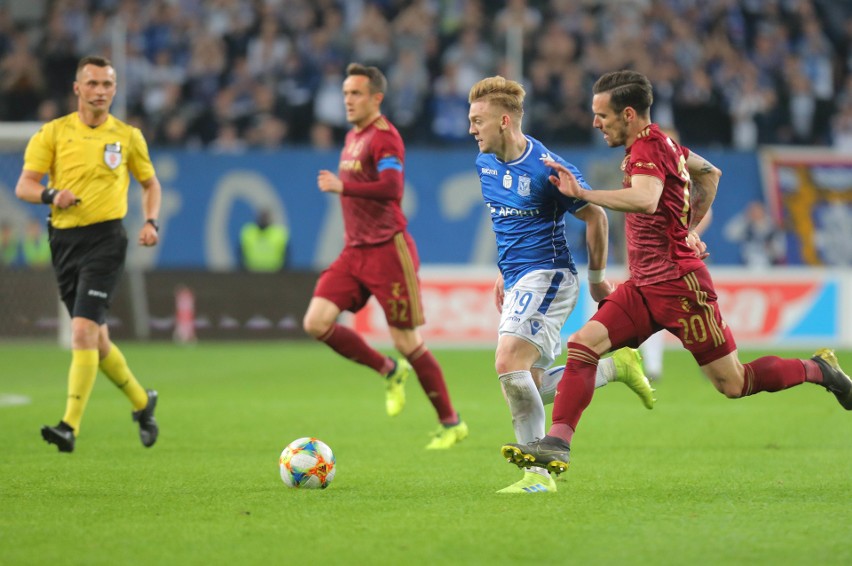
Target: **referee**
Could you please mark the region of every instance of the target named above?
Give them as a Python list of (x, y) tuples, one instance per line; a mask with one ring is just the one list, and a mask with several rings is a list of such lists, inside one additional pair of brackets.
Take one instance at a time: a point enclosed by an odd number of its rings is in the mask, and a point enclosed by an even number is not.
[[(62, 300), (71, 315), (72, 353), (65, 413), (58, 425), (41, 427), (42, 438), (63, 452), (73, 452), (84, 411), (99, 369), (127, 396), (133, 406), (132, 419), (138, 423), (141, 442), (147, 448), (157, 441), (158, 427), (154, 417), (158, 392), (143, 389), (132, 373), (121, 351), (110, 341), (106, 316), (125, 262), (128, 239), (122, 221), (127, 211), (129, 175), (133, 175), (142, 186), (142, 206), (147, 220), (137, 238), (141, 246), (155, 246), (158, 242), (158, 217), (161, 200), (161, 188), (150, 159), (146, 142), (140, 130), (118, 120), (109, 113), (116, 90), (116, 74), (109, 59), (89, 55), (78, 62), (73, 90), (78, 100), (77, 111), (47, 123), (30, 139), (25, 152), (23, 170), (16, 186), (16, 196), (24, 201), (51, 205), (49, 235), (52, 261)], [(48, 177), (47, 189), (40, 182), (46, 173)]]

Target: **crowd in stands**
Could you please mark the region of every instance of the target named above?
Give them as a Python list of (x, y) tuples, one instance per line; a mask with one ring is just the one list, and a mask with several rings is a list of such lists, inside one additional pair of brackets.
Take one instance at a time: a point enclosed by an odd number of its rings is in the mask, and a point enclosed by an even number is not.
[(468, 143), (467, 97), (470, 86), (482, 77), (500, 73), (511, 77), (513, 66), (506, 56), (509, 33), (523, 30), (523, 82), (527, 89), (525, 130), (550, 145), (588, 145), (602, 142), (591, 125), (591, 84), (600, 73), (631, 67), (648, 75), (655, 86), (654, 121), (680, 132), (684, 144), (752, 149), (761, 144), (809, 144), (852, 149), (852, 2), (846, 0), (278, 0), (47, 0), (42, 18), (22, 20), (8, 6), (0, 9), (0, 121), (47, 120), (75, 109), (71, 89), (77, 60), (86, 53), (114, 57), (115, 35), (123, 38), (125, 57), (116, 61), (126, 120), (142, 128), (152, 146), (199, 147), (226, 152), (300, 144), (334, 148), (347, 130), (340, 89), (346, 64), (353, 61), (381, 67), (391, 84), (383, 108), (410, 144)]

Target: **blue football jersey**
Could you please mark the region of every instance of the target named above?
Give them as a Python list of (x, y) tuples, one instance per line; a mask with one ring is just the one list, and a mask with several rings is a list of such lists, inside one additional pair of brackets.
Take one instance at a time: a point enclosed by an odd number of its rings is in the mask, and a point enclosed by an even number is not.
[(550, 152), (541, 142), (527, 135), (528, 144), (522, 156), (509, 163), (500, 160), (493, 154), (480, 153), (476, 161), (483, 197), (490, 214), (498, 251), (498, 266), (503, 276), (506, 290), (510, 289), (521, 276), (530, 271), (540, 269), (567, 268), (577, 273), (564, 233), (564, 213), (573, 213), (587, 205), (585, 201), (565, 196), (548, 179), (557, 172), (543, 164), (543, 159), (549, 157), (567, 167), (575, 176), (584, 188), (590, 188), (576, 167)]

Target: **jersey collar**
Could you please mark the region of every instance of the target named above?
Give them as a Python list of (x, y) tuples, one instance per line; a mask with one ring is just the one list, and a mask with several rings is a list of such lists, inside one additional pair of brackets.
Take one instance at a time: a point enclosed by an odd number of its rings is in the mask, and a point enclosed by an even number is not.
[[(511, 162), (505, 162), (506, 165), (511, 166), (519, 163), (525, 160), (529, 156), (533, 149), (533, 145), (530, 139), (525, 135), (526, 141), (526, 147), (524, 151), (521, 156)], [(500, 159), (495, 157), (497, 160), (503, 162)]]

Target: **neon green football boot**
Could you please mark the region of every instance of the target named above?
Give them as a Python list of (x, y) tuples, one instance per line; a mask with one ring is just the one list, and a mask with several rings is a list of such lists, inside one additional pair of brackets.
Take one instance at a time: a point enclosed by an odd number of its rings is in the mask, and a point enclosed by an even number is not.
[(638, 350), (624, 347), (616, 351), (612, 356), (615, 365), (616, 373), (615, 381), (623, 382), (638, 395), (647, 409), (652, 409), (656, 400), (654, 397), (655, 390), (652, 388), (648, 379), (644, 374), (641, 355)]
[(441, 425), (435, 433), (433, 438), (430, 443), (426, 446), (426, 450), (438, 450), (447, 449), (464, 440), (469, 435), (469, 429), (465, 422), (459, 420), (458, 424), (449, 426)]
[(386, 376), (386, 411), (389, 416), (397, 416), (403, 409), (406, 401), (405, 384), (410, 374), (413, 370), (407, 359), (401, 358), (397, 359), (395, 368), (391, 373)]
[(541, 493), (556, 492), (557, 488), (556, 483), (549, 473), (545, 475), (533, 472), (526, 471), (522, 479), (515, 483), (507, 487), (497, 491), (497, 493)]

